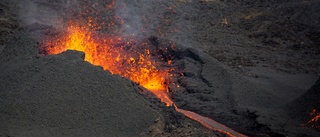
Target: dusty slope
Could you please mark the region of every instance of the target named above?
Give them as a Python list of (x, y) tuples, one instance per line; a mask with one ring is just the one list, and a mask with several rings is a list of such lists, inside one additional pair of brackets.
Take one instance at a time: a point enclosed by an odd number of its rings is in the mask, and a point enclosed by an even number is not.
[(290, 73), (310, 73), (319, 75), (319, 64), (318, 60), (320, 60), (319, 51), (320, 51), (318, 42), (320, 29), (318, 18), (319, 18), (319, 8), (320, 2), (316, 0), (302, 1), (296, 0), (284, 1), (268, 0), (264, 1), (246, 0), (245, 1), (237, 0), (220, 1), (216, 0), (210, 1), (193, 0), (185, 3), (181, 3), (177, 8), (177, 18), (172, 18), (179, 26), (180, 33), (173, 35), (179, 43), (183, 43), (204, 51), (218, 60), (240, 72), (248, 72), (241, 69), (244, 67), (261, 66)]
[(1, 55), (0, 76), (0, 105), (0, 116), (1, 120), (0, 125), (0, 136), (136, 136), (146, 131), (156, 118), (157, 114), (145, 103), (143, 98), (133, 92), (133, 89), (127, 85), (133, 85), (127, 80), (103, 70), (99, 67), (95, 67), (83, 60), (85, 54), (73, 51), (68, 51), (60, 55), (56, 55), (41, 57), (37, 54), (37, 43), (29, 38), (25, 32), (18, 32)]
[(306, 121), (310, 120), (309, 114), (311, 113), (314, 108), (316, 111), (320, 110), (320, 101), (319, 103), (320, 97), (320, 79), (317, 80), (317, 81), (311, 88), (298, 98), (293, 101), (288, 106), (290, 109), (290, 113), (294, 114), (293, 115), (293, 117), (305, 122)]
[[(270, 78), (251, 78), (243, 76), (232, 69), (224, 65), (217, 60), (202, 52), (189, 48), (182, 49), (181, 50), (182, 58), (175, 60), (173, 64), (180, 67), (184, 76), (178, 78), (178, 83), (182, 86), (179, 88), (172, 86), (172, 97), (177, 106), (183, 109), (190, 110), (197, 113), (211, 118), (221, 123), (226, 125), (239, 132), (251, 136), (319, 136), (319, 132), (315, 130), (301, 127), (302, 123), (308, 121), (302, 121), (292, 118), (293, 114), (288, 111), (288, 105), (296, 98), (303, 94), (308, 88), (312, 86), (314, 79), (304, 75), (293, 75), (281, 74), (271, 77), (273, 75), (266, 75)], [(296, 78), (306, 78), (306, 83), (302, 82), (295, 83)], [(316, 100), (320, 97), (307, 94)], [(309, 117), (306, 112), (303, 117)], [(281, 82), (281, 78), (285, 78)], [(294, 80), (289, 80), (291, 78)]]

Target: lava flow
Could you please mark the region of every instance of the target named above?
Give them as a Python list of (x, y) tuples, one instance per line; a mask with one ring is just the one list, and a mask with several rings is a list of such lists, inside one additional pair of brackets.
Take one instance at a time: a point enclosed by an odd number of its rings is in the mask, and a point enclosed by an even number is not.
[(68, 50), (75, 50), (85, 52), (85, 61), (87, 61), (94, 65), (102, 66), (104, 69), (109, 71), (113, 74), (117, 74), (130, 79), (136, 83), (139, 84), (147, 89), (157, 96), (163, 102), (168, 106), (174, 106), (177, 111), (194, 120), (197, 121), (209, 129), (223, 133), (233, 137), (236, 136), (245, 136), (209, 118), (201, 116), (193, 112), (177, 108), (166, 92), (168, 89), (168, 83), (170, 83), (170, 79), (173, 75), (169, 73), (173, 70), (163, 66), (170, 65), (171, 60), (165, 61), (152, 58), (151, 51), (148, 49), (142, 47), (147, 47), (146, 43), (134, 48), (135, 44), (135, 41), (129, 38), (125, 38), (112, 36), (103, 36), (93, 33), (90, 29), (83, 26), (81, 27), (76, 23), (69, 23), (66, 34), (44, 42), (44, 46), (39, 48), (45, 54), (58, 54)]
[[(84, 27), (80, 27), (77, 23), (68, 23), (70, 24), (67, 30), (67, 34), (57, 38), (54, 40), (46, 40), (42, 50), (44, 50), (46, 54), (58, 54), (63, 52), (67, 50), (74, 50), (81, 51), (85, 53), (85, 61), (87, 61), (94, 65), (101, 66), (106, 70), (110, 71), (113, 74), (118, 74), (129, 79), (151, 91), (164, 102), (169, 106), (172, 102), (169, 98), (167, 94), (162, 91), (166, 91), (168, 78), (172, 75), (168, 72), (171, 70), (164, 68), (160, 69), (156, 67), (166, 64), (162, 61), (160, 62), (151, 58), (150, 51), (144, 48), (142, 53), (134, 48), (132, 48), (133, 42), (128, 38), (124, 38), (112, 36), (105, 37), (103, 40), (96, 38), (95, 34), (89, 31), (89, 28)], [(145, 46), (142, 43), (141, 47)]]
[(211, 119), (200, 115), (193, 112), (181, 109), (180, 109), (175, 106), (175, 110), (183, 114), (187, 117), (196, 121), (203, 125), (205, 127), (214, 131), (218, 131), (219, 132), (230, 136), (231, 137), (246, 137), (246, 136), (231, 129)]

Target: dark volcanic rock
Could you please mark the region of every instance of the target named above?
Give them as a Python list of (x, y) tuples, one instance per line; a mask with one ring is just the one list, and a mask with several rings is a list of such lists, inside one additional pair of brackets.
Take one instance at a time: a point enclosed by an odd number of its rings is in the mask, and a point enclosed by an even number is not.
[(136, 136), (146, 131), (156, 118), (156, 112), (148, 106), (142, 97), (133, 92), (133, 88), (128, 86), (129, 81), (118, 76), (113, 75), (99, 67), (95, 67), (87, 62), (83, 61), (83, 53), (72, 51), (67, 51), (59, 55), (50, 55), (42, 57), (37, 54), (37, 43), (27, 38), (24, 32), (17, 32), (16, 36), (1, 54), (0, 75), (0, 136)]
[[(291, 94), (291, 97), (285, 96), (286, 100), (279, 95), (274, 95), (274, 91), (268, 86), (260, 86), (251, 80), (241, 76), (233, 70), (227, 67), (217, 60), (199, 51), (193, 50), (186, 48), (181, 48), (181, 53), (185, 56), (172, 64), (181, 66), (182, 72), (185, 75), (179, 79), (178, 84), (184, 88), (172, 93), (173, 100), (179, 108), (192, 111), (207, 117), (209, 117), (241, 133), (251, 136), (286, 136), (297, 135), (316, 136), (320, 133), (315, 132), (311, 129), (302, 129), (299, 122), (290, 118), (291, 114), (286, 114), (285, 104), (290, 102), (288, 100), (293, 99), (294, 93), (297, 88), (290, 89), (292, 85), (287, 87), (282, 92)], [(318, 92), (315, 92), (309, 97), (320, 98), (314, 94)], [(255, 78), (254, 81), (263, 82), (262, 79)], [(306, 103), (311, 100), (305, 100)], [(274, 87), (278, 85), (270, 85)]]

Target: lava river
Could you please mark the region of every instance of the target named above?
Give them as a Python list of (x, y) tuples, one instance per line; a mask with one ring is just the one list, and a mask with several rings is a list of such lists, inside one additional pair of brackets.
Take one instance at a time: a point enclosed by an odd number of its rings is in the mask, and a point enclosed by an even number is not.
[(191, 119), (197, 121), (207, 128), (233, 137), (236, 136), (245, 136), (209, 118), (201, 116), (193, 112), (181, 109), (177, 107), (167, 94), (168, 84), (174, 75), (170, 73), (173, 69), (165, 66), (170, 64), (170, 60), (166, 62), (162, 60), (152, 58), (151, 52), (148, 48), (147, 42), (142, 44), (137, 48), (133, 48), (129, 46), (136, 46), (134, 40), (129, 37), (105, 36), (93, 33), (89, 28), (79, 25), (76, 23), (69, 23), (69, 24), (66, 30), (66, 34), (55, 37), (50, 39), (46, 39), (44, 43), (39, 49), (45, 54), (58, 54), (68, 50), (75, 50), (85, 52), (85, 60), (94, 65), (100, 66), (109, 71), (113, 74), (117, 74), (127, 78), (142, 86), (147, 89), (155, 95), (168, 106), (174, 106), (177, 112), (179, 112)]

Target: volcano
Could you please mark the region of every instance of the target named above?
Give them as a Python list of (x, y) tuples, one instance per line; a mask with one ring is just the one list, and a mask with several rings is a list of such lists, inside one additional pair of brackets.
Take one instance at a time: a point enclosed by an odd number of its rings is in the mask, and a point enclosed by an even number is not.
[[(85, 0), (63, 1), (58, 0), (48, 1), (33, 0), (29, 1), (5, 1), (0, 2), (1, 31), (0, 64), (0, 136), (232, 136), (319, 136), (319, 55), (318, 40), (319, 34), (319, 25), (316, 20), (319, 1), (274, 2), (240, 1), (180, 0), (176, 1), (148, 0), (115, 0), (97, 1)], [(300, 14), (304, 10), (308, 15)]]

